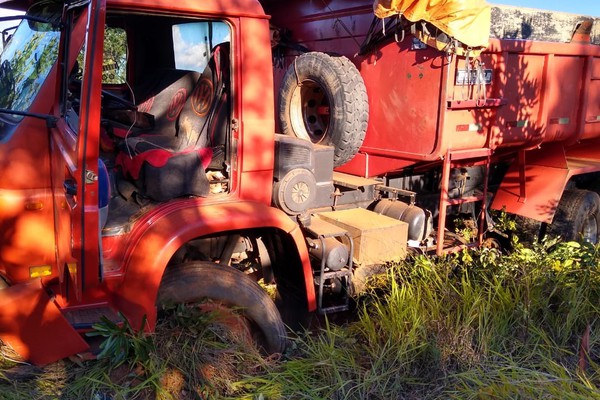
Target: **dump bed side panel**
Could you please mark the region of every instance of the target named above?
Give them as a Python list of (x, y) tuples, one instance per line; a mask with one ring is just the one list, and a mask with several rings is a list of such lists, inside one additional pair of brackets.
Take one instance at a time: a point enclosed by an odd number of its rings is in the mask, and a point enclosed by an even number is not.
[[(474, 149), (485, 147), (514, 149), (535, 147), (545, 142), (563, 141), (568, 146), (581, 140), (598, 137), (600, 133), (600, 46), (587, 43), (560, 43), (571, 38), (573, 25), (583, 17), (568, 14), (504, 7), (493, 7), (490, 46), (475, 63), (472, 56), (451, 56), (431, 48), (417, 49), (413, 35), (400, 33), (362, 57), (355, 56), (373, 20), (371, 1), (333, 1), (329, 3), (265, 0), (266, 11), (273, 14), (273, 24), (292, 30), (293, 38), (312, 51), (334, 52), (348, 56), (358, 68), (365, 82), (369, 98), (370, 116), (366, 138), (358, 155), (349, 163), (338, 169), (344, 172), (365, 176), (381, 175), (420, 162), (438, 160), (451, 150)], [(276, 89), (281, 75), (295, 55), (289, 54), (279, 62), (284, 67), (276, 72)], [(590, 34), (590, 41), (597, 43), (599, 22)], [(546, 39), (544, 42), (524, 39)]]

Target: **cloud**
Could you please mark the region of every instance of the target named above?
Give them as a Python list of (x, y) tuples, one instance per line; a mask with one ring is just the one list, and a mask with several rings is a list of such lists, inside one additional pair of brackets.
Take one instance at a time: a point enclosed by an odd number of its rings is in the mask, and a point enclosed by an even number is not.
[(181, 69), (193, 70), (201, 72), (205, 69), (208, 58), (208, 49), (207, 43), (203, 41), (196, 43), (185, 40), (179, 26), (174, 26), (173, 29), (174, 51), (175, 54), (176, 68)]

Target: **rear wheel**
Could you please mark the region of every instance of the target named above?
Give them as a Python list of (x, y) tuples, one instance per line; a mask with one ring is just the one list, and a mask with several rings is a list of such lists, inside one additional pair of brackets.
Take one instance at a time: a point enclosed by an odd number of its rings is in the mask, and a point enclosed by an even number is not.
[(591, 191), (575, 189), (576, 190), (565, 190), (558, 205), (553, 223), (548, 226), (548, 235), (555, 237), (559, 236), (566, 241), (574, 241), (581, 240), (596, 244), (598, 243), (600, 230), (600, 196), (596, 193)]
[(278, 353), (284, 350), (286, 343), (286, 331), (280, 315), (274, 303), (265, 291), (247, 275), (231, 267), (223, 266), (209, 262), (191, 262), (176, 266), (166, 271), (160, 286), (157, 302), (158, 306), (169, 306), (178, 304), (197, 305), (203, 310), (218, 314), (217, 321), (224, 329), (229, 329), (234, 336), (251, 336), (255, 344), (267, 353)]

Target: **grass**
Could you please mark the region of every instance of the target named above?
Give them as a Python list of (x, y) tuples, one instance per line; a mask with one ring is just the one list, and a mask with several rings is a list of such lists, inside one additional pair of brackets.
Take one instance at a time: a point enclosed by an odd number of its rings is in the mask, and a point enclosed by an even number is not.
[(509, 256), (488, 248), (435, 259), (421, 256), (391, 268), (389, 274), (358, 302), (358, 320), (343, 326), (326, 325), (322, 331), (297, 340), (298, 349), (295, 355), (276, 366), (268, 378), (248, 376), (243, 382), (248, 398), (266, 393), (271, 398), (309, 399), (468, 398), (600, 398), (598, 361), (600, 356), (598, 349), (600, 337), (595, 331), (598, 324), (600, 292), (597, 248), (589, 245), (547, 242), (527, 248), (515, 243), (515, 249)]
[[(597, 331), (600, 313), (600, 254), (598, 248), (587, 244), (547, 242), (525, 246), (515, 241), (509, 255), (487, 248), (436, 258), (420, 256), (390, 267), (388, 273), (371, 282), (370, 289), (356, 301), (355, 318), (338, 325), (325, 320), (320, 328), (294, 338), (288, 352), (280, 357), (265, 358), (245, 344), (225, 336), (211, 324), (210, 315), (179, 308), (147, 340), (134, 335), (134, 331), (118, 330), (107, 336), (128, 337), (130, 341), (112, 339), (122, 347), (133, 346), (126, 360), (113, 356), (79, 365), (67, 362), (57, 363), (53, 374), (47, 369), (30, 380), (0, 380), (0, 398), (12, 399), (97, 398), (136, 399), (435, 399), (589, 399), (600, 398), (600, 335)], [(8, 372), (14, 363), (0, 360), (0, 374)], [(111, 354), (105, 345), (105, 355)]]

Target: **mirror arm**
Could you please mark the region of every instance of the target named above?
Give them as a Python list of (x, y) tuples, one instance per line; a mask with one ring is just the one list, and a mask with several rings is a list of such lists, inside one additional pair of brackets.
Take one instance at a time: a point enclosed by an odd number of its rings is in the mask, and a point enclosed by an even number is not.
[(57, 29), (62, 29), (63, 25), (60, 23), (56, 24), (47, 19), (30, 15), (14, 15), (16, 16), (12, 16), (0, 17), (0, 22), (10, 21), (17, 20), (26, 20), (36, 22), (49, 24), (50, 25)]
[(22, 111), (0, 108), (0, 114), (19, 115), (17, 116), (31, 117), (45, 120), (48, 128), (55, 128), (58, 118), (54, 116), (46, 114), (34, 113)]

